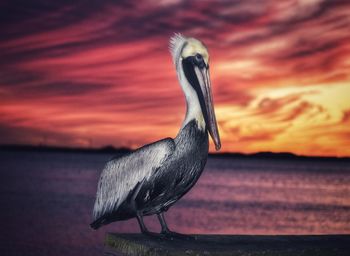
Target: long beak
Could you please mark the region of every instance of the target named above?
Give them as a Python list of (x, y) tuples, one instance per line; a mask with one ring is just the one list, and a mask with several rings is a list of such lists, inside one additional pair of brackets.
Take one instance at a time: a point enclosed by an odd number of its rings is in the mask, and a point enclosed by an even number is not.
[(216, 151), (220, 150), (221, 146), (220, 138), (215, 114), (214, 109), (212, 93), (211, 88), (211, 83), (209, 73), (209, 67), (200, 68), (196, 66), (194, 68), (200, 87), (201, 91), (198, 96), (200, 101), (203, 115), (210, 135), (215, 145)]

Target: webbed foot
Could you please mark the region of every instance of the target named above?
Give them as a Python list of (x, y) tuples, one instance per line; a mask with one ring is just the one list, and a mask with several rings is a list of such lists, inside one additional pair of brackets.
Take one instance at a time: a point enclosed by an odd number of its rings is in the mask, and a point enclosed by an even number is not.
[(161, 234), (153, 232), (151, 232), (147, 230), (148, 231), (143, 231), (142, 234), (146, 236), (154, 238), (158, 238), (162, 237)]
[(157, 214), (159, 221), (161, 225), (161, 230), (160, 235), (165, 238), (168, 239), (172, 240), (176, 239), (189, 240), (195, 240), (195, 238), (194, 236), (182, 234), (170, 231), (166, 223), (163, 212)]
[(181, 240), (195, 240), (195, 236), (194, 238), (193, 236), (179, 233), (168, 230), (165, 230), (161, 231), (160, 235), (165, 238), (168, 239), (172, 240), (176, 239)]

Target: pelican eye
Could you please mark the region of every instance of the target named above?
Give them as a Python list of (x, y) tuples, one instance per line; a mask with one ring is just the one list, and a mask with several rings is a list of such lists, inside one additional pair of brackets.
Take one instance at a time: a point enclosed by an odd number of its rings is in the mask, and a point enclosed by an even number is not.
[(196, 60), (199, 62), (201, 62), (203, 59), (202, 55), (197, 53), (195, 56)]
[(206, 66), (202, 55), (197, 53), (194, 57), (193, 55), (193, 63), (200, 68), (204, 68)]

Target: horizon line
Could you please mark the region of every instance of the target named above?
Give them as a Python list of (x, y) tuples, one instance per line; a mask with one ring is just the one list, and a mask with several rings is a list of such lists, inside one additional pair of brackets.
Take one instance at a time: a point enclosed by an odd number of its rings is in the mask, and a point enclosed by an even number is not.
[[(136, 150), (132, 148), (124, 146), (118, 147), (111, 145), (107, 145), (99, 147), (79, 147), (51, 145), (37, 144), (39, 145), (27, 144), (0, 144), (0, 150), (13, 150), (18, 151), (22, 150), (39, 151), (44, 151), (48, 152), (52, 151), (71, 152), (79, 152), (109, 153), (127, 153)], [(284, 152), (262, 151), (249, 153), (239, 152), (209, 152), (209, 155), (213, 156), (228, 157), (233, 157), (235, 156), (242, 157), (279, 158), (297, 158), (301, 159), (305, 158), (312, 159), (349, 159), (350, 161), (350, 156), (322, 156), (304, 155), (300, 155), (290, 152)]]

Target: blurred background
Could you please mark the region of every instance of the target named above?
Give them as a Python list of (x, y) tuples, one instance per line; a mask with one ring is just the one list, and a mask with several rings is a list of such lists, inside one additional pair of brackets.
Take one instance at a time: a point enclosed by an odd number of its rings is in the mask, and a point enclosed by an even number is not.
[[(222, 154), (211, 155), (204, 173), (197, 185), (167, 213), (170, 227), (179, 232), (191, 233), (258, 234), (330, 234), (350, 232), (350, 18), (350, 2), (337, 0), (227, 1), (183, 1), (179, 0), (145, 1), (13, 1), (0, 2), (0, 184), (1, 212), (0, 255), (101, 255), (105, 232), (139, 232), (136, 220), (116, 223), (92, 232), (89, 226), (98, 177), (106, 161), (113, 156), (163, 138), (176, 136), (185, 115), (185, 102), (168, 49), (169, 38), (176, 32), (203, 40), (209, 49), (211, 75), (215, 106), (222, 142)], [(156, 219), (149, 217), (146, 223), (155, 231), (159, 229)]]

